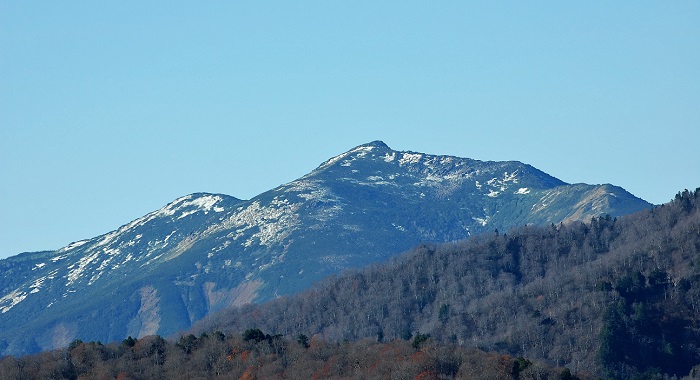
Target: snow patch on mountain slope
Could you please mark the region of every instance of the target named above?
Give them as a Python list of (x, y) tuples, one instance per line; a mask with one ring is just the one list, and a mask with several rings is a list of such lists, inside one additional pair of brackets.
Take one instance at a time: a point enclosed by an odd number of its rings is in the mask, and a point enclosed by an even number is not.
[(392, 223), (392, 226), (396, 229), (402, 232), (406, 232), (407, 230), (406, 228), (401, 225), (395, 224), (397, 223)]
[[(424, 155), (423, 160), (423, 165), (427, 167), (428, 170), (444, 169), (446, 167), (454, 166), (456, 170), (459, 167), (464, 165), (464, 161), (458, 161), (454, 157), (446, 156), (442, 156)], [(417, 162), (421, 159), (419, 157), (413, 159)], [(421, 154), (417, 154), (419, 156), (423, 156)], [(412, 154), (415, 156), (416, 154)]]
[[(298, 197), (304, 199), (306, 205), (309, 205), (312, 218), (321, 221), (327, 221), (338, 215), (343, 209), (343, 205), (339, 197), (334, 194), (328, 187), (324, 186), (322, 181), (314, 180), (297, 180), (281, 187), (280, 190), (289, 193), (294, 193)], [(324, 203), (323, 207), (313, 207), (318, 203)]]
[(351, 153), (357, 153), (356, 157), (360, 158), (366, 156), (366, 154), (372, 152), (372, 150), (376, 147), (369, 145), (365, 145), (367, 146), (360, 146), (352, 150)]
[(205, 196), (201, 196), (193, 200), (184, 202), (180, 205), (177, 209), (173, 210), (173, 214), (187, 207), (195, 207), (191, 210), (181, 212), (183, 213), (176, 219), (181, 219), (185, 217), (193, 214), (197, 212), (203, 212), (207, 213), (213, 210), (215, 212), (220, 212), (224, 211), (224, 208), (215, 206), (215, 205), (223, 199), (219, 196), (207, 195)]
[(504, 171), (504, 176), (502, 180), (504, 184), (505, 183), (510, 182), (517, 183), (519, 182), (518, 171), (518, 170), (513, 171), (515, 172), (510, 173), (506, 171), (505, 173)]
[[(508, 189), (510, 185), (510, 183), (515, 184), (519, 184), (519, 171), (515, 170), (514, 172), (510, 173), (507, 171), (503, 172), (503, 178), (495, 177), (487, 181), (485, 185), (489, 187), (489, 191), (486, 195), (490, 197), (497, 197)], [(476, 186), (480, 189), (484, 186), (477, 181)]]
[(75, 263), (69, 266), (68, 265), (69, 272), (65, 277), (67, 280), (65, 286), (69, 286), (75, 283), (81, 276), (89, 264), (97, 260), (101, 251), (96, 251), (92, 253), (81, 258)]
[(47, 276), (43, 276), (34, 280), (34, 282), (30, 285), (30, 289), (32, 289), (29, 294), (33, 294), (39, 292), (44, 282), (47, 278)]
[(336, 163), (344, 158), (349, 154), (347, 153), (343, 153), (343, 154), (336, 156), (330, 159), (324, 163), (320, 166), (319, 165), (319, 169), (323, 169), (334, 165)]
[(472, 219), (479, 223), (482, 226), (486, 226), (488, 223), (490, 219), (489, 215), (484, 218), (472, 217)]
[(341, 164), (341, 166), (347, 167), (351, 166), (354, 161), (361, 159), (367, 156), (374, 148), (373, 146), (361, 146), (349, 152), (349, 154), (344, 158), (346, 158)]
[(27, 293), (22, 291), (18, 288), (1, 298), (0, 299), (0, 313), (4, 314), (5, 313), (21, 302), (27, 297)]
[(402, 166), (408, 164), (414, 164), (418, 163), (423, 156), (422, 154), (416, 153), (410, 153), (406, 152), (401, 154), (402, 156), (399, 160), (399, 165)]
[[(276, 196), (267, 206), (257, 200), (246, 206), (242, 206), (218, 223), (212, 225), (200, 234), (191, 237), (185, 247), (182, 241), (175, 250), (169, 253), (167, 259), (175, 257), (197, 241), (220, 231), (232, 230), (224, 237), (235, 241), (245, 237), (246, 239), (240, 244), (246, 248), (254, 245), (267, 246), (279, 243), (288, 237), (299, 225), (299, 216), (297, 212), (303, 203), (293, 203), (283, 196)], [(214, 247), (213, 252), (217, 252), (227, 247), (231, 243), (225, 241), (218, 249)]]
[(359, 158), (365, 157), (369, 153), (376, 147), (369, 145), (364, 146), (360, 146), (354, 149), (334, 157), (330, 159), (321, 165), (318, 169), (324, 169), (334, 165), (342, 160), (346, 160), (341, 163), (341, 166), (350, 166), (353, 161)]
[(297, 180), (283, 187), (286, 192), (295, 192), (297, 197), (304, 199), (306, 201), (326, 201), (335, 198), (331, 191), (326, 187), (321, 185), (321, 181), (303, 180)]
[(270, 246), (274, 243), (282, 241), (289, 236), (299, 222), (297, 212), (301, 205), (300, 203), (290, 203), (288, 199), (282, 199), (274, 198), (269, 207), (261, 207), (259, 203), (255, 203), (255, 207), (249, 209), (249, 212), (256, 211), (252, 217), (253, 223), (249, 224), (250, 228), (254, 227), (258, 227), (258, 231), (250, 236), (243, 245), (247, 247), (251, 246), (257, 241), (260, 246)]
[[(207, 213), (213, 210), (215, 212), (221, 212), (225, 209), (216, 205), (223, 200), (221, 196), (215, 195), (201, 195), (197, 196), (193, 194), (179, 198), (163, 208), (133, 222), (134, 225), (142, 225), (156, 217), (160, 217), (173, 216), (182, 210), (182, 214), (176, 219), (179, 219), (197, 212), (203, 212)], [(185, 208), (191, 208), (193, 209), (183, 211)]]

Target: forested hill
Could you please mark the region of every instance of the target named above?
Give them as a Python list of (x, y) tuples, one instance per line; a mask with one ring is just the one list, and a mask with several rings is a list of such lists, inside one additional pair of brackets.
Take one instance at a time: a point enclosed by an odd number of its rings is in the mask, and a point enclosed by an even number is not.
[(455, 244), (423, 245), (389, 263), (335, 277), (300, 295), (281, 298), (262, 305), (251, 305), (222, 312), (198, 325), (197, 330), (242, 331), (254, 326), (266, 331), (287, 335), (305, 334), (331, 341), (355, 340), (369, 338), (384, 341), (415, 338), (419, 334), (429, 334), (435, 341), (543, 360), (552, 365), (569, 367), (574, 373), (588, 371), (612, 378), (627, 378), (641, 374), (688, 375), (700, 361), (700, 192), (680, 192), (671, 203), (621, 218), (599, 217), (584, 223), (578, 222), (540, 227), (523, 227), (476, 237)]

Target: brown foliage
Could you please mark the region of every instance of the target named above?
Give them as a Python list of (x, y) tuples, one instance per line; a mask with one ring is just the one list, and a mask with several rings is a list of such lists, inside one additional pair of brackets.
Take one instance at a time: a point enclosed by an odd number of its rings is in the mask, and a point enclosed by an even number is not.
[[(516, 379), (511, 374), (516, 361), (511, 357), (452, 346), (439, 346), (428, 340), (418, 351), (408, 341), (400, 340), (383, 343), (367, 340), (337, 344), (324, 341), (317, 337), (312, 340), (313, 344), (308, 348), (296, 341), (278, 337), (275, 341), (247, 342), (235, 335), (221, 340), (204, 336), (193, 341), (188, 354), (185, 348), (155, 336), (140, 339), (132, 348), (113, 344), (104, 346), (93, 342), (76, 344), (71, 350), (58, 350), (17, 359), (9, 357), (0, 360), (0, 379), (43, 378), (120, 379), (309, 379), (379, 379), (396, 378), (425, 380), (458, 378), (481, 379)], [(540, 379), (555, 379), (557, 371), (546, 369)]]

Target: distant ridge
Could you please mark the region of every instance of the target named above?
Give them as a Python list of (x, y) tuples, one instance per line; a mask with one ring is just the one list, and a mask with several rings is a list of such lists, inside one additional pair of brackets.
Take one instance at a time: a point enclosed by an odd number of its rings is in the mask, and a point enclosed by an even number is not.
[(0, 261), (0, 271), (6, 274), (0, 280), (0, 354), (21, 354), (67, 345), (72, 339), (111, 341), (157, 333), (167, 335), (183, 329), (212, 312), (228, 306), (269, 300), (279, 296), (299, 292), (326, 276), (347, 269), (383, 261), (422, 242), (444, 242), (460, 240), (475, 234), (530, 224), (546, 224), (588, 219), (605, 214), (617, 216), (648, 208), (652, 205), (613, 185), (567, 184), (529, 165), (515, 161), (487, 162), (464, 158), (395, 151), (380, 141), (373, 141), (333, 157), (303, 177), (244, 201), (224, 194), (190, 194), (104, 235), (71, 244), (56, 251), (23, 254)]

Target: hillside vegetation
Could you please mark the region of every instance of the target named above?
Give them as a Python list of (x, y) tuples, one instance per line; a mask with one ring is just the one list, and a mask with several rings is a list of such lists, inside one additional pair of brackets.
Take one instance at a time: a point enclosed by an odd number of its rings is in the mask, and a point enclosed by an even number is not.
[(0, 360), (0, 379), (237, 379), (451, 379), (496, 379), (511, 380), (532, 378), (541, 379), (577, 379), (565, 368), (549, 368), (526, 359), (452, 346), (435, 345), (431, 339), (415, 339), (411, 342), (401, 340), (385, 343), (366, 340), (337, 344), (303, 336), (293, 339), (265, 334), (260, 329), (250, 329), (239, 335), (226, 336), (219, 332), (207, 334), (182, 336), (176, 343), (167, 341), (158, 336), (149, 336), (137, 340), (130, 337), (119, 344), (104, 345), (98, 342), (74, 341), (69, 348), (56, 350), (19, 358), (9, 357)]
[(284, 297), (262, 305), (251, 305), (226, 311), (204, 321), (195, 331), (219, 329), (225, 332), (242, 331), (253, 326), (268, 331), (291, 336), (303, 334), (332, 342), (355, 341), (365, 338), (383, 342), (429, 334), (436, 342), (476, 348), (541, 360), (553, 366), (566, 366), (575, 373), (587, 371), (611, 378), (651, 377), (662, 374), (687, 376), (700, 361), (700, 213), (699, 190), (681, 192), (668, 204), (622, 218), (599, 217), (584, 223), (579, 222), (541, 227), (523, 227), (473, 238), (453, 244), (423, 245), (389, 263), (335, 277), (298, 296)]

